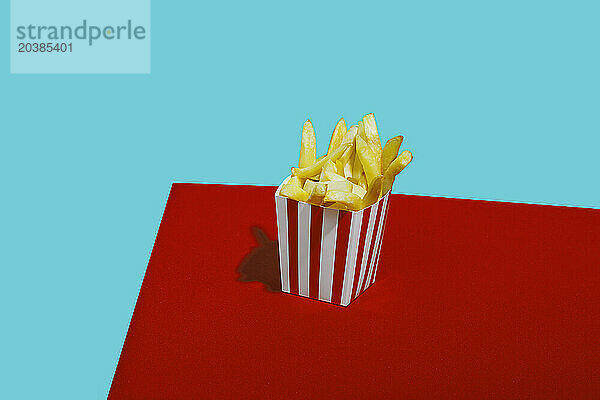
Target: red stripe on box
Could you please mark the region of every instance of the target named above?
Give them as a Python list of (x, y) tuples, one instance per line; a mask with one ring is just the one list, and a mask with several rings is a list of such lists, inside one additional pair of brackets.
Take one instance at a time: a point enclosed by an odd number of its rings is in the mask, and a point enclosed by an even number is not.
[[(373, 262), (373, 271), (368, 283), (366, 287), (370, 286), (374, 281), (373, 280), (374, 277), (376, 273), (378, 265), (379, 253), (381, 248), (381, 244), (383, 239), (384, 230), (383, 232), (384, 226), (382, 226), (381, 229), (381, 233), (379, 241), (377, 244), (377, 247), (373, 249), (373, 254), (372, 258)], [(385, 214), (381, 215), (380, 218), (380, 224), (384, 224), (385, 218), (386, 213), (387, 215), (387, 209), (386, 207)], [(382, 200), (382, 208), (384, 203)]]
[(297, 294), (299, 293), (298, 278), (298, 204), (295, 200), (287, 199), (288, 234), (288, 249), (289, 271), (290, 293)]
[(383, 239), (385, 235), (385, 231), (387, 223), (387, 219), (389, 212), (389, 198), (385, 200), (388, 202), (386, 208), (385, 214), (383, 217), (383, 224), (381, 236), (378, 249), (376, 262), (375, 266), (375, 270), (373, 273), (371, 284), (375, 282), (376, 272), (377, 274), (379, 262), (379, 258), (382, 246)]
[(309, 297), (318, 299), (319, 295), (319, 277), (320, 265), (321, 243), (323, 216), (323, 208), (316, 206), (311, 206), (310, 244), (310, 263), (309, 286)]
[(352, 216), (350, 212), (346, 211), (339, 211), (337, 233), (333, 280), (331, 303), (341, 304), (341, 299), (347, 254), (350, 231), (351, 218)]
[(357, 290), (358, 283), (364, 250), (365, 243), (369, 221), (371, 206), (363, 211), (363, 215), (360, 234), (358, 250), (355, 268), (355, 274), (353, 284), (353, 288), (351, 298), (351, 300), (355, 298)]
[(368, 282), (373, 277), (369, 275), (371, 264), (375, 258), (377, 249), (375, 247), (379, 225), (382, 217), (382, 212), (384, 201), (380, 201), (378, 206), (373, 232), (371, 236), (371, 241), (369, 245), (369, 259), (367, 260), (366, 269), (361, 292), (365, 290), (369, 286), (370, 282)]

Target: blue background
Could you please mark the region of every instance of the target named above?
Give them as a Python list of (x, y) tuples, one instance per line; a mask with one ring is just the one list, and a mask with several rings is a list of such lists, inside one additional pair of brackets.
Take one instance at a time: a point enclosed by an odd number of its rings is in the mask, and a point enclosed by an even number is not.
[[(0, 76), (1, 121), (0, 170), (2, 180), (0, 262), (1, 267), (2, 347), (0, 398), (102, 398), (106, 397), (172, 181), (278, 184), (296, 160), (301, 125), (308, 116), (315, 124), (321, 153), (338, 118), (342, 115), (351, 123), (366, 113), (375, 112), (383, 140), (401, 132), (416, 158), (395, 185), (395, 192), (579, 206), (600, 207), (597, 154), (600, 145), (598, 25), (599, 2), (504, 1), (493, 4), (475, 1), (396, 3), (309, 2), (293, 5), (282, 2), (212, 2), (154, 1), (152, 5), (152, 73), (148, 75), (10, 75), (9, 28), (5, 26), (0, 55), (4, 71)], [(2, 11), (8, 26), (10, 8), (5, 1)]]

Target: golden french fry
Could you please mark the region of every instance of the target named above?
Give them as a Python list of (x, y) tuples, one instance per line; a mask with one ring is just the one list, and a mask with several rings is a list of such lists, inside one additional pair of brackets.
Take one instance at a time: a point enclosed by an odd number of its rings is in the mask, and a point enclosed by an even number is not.
[(292, 184), (297, 186), (302, 187), (301, 180), (300, 178), (295, 176), (291, 176), (289, 180), (285, 183), (288, 184)]
[(359, 186), (365, 189), (367, 188), (367, 184), (366, 179), (364, 172), (362, 172), (361, 176), (358, 178), (350, 177), (346, 179), (348, 180), (354, 184)]
[(331, 181), (327, 182), (327, 190), (331, 190), (345, 192), (351, 193), (352, 192), (353, 184), (350, 182), (346, 180), (342, 181)]
[(365, 135), (364, 124), (362, 120), (358, 122), (357, 136), (361, 136), (366, 142), (367, 140), (367, 139)]
[(325, 196), (327, 192), (327, 185), (321, 182), (317, 182), (313, 188), (306, 202), (317, 205), (321, 205)]
[(361, 136), (356, 136), (356, 145), (357, 153), (364, 170), (368, 184), (371, 185), (372, 180), (377, 176), (381, 174), (380, 169), (381, 165), (375, 154), (370, 147), (364, 140)]
[(355, 146), (354, 142), (352, 142), (345, 152), (342, 155), (339, 159), (340, 163), (345, 166), (351, 158), (355, 151)]
[(344, 118), (340, 118), (332, 134), (329, 145), (327, 154), (331, 153), (341, 144), (343, 139), (346, 134), (347, 130)]
[[(373, 114), (368, 114), (359, 122), (359, 126), (357, 136), (360, 136), (367, 144), (372, 151), (375, 157), (376, 162), (381, 163), (381, 158), (382, 150), (380, 140), (378, 135), (376, 126)], [(379, 170), (378, 174), (382, 174), (381, 168), (379, 165), (378, 170)]]
[(304, 184), (305, 179), (300, 178), (296, 176), (291, 176), (287, 183), (287, 184), (292, 185), (294, 185), (300, 188), (302, 188)]
[(383, 175), (382, 190), (381, 194), (386, 194), (392, 187), (394, 182), (395, 176), (401, 172), (412, 160), (413, 157), (411, 151), (405, 150), (393, 161), (391, 162), (389, 166), (386, 170)]
[(353, 168), (353, 164), (354, 166), (356, 156), (355, 151), (348, 160), (344, 166), (344, 171), (343, 175), (347, 178), (352, 176)]
[(337, 167), (336, 162), (338, 161), (335, 162), (331, 160), (328, 160), (323, 167), (323, 171), (324, 170), (328, 172), (337, 173)]
[(345, 192), (331, 190), (327, 192), (323, 202), (333, 202), (340, 203), (347, 207), (351, 210), (359, 210), (362, 205), (362, 199), (357, 195), (353, 193), (349, 193)]
[(351, 176), (351, 166), (353, 162), (355, 151), (355, 144), (353, 140), (350, 146), (339, 159), (339, 163), (343, 166), (342, 171), (339, 171), (339, 174), (345, 177)]
[(336, 162), (337, 174), (342, 175), (343, 175), (344, 171), (344, 166), (340, 160), (338, 159)]
[(323, 167), (317, 179), (316, 180), (320, 182), (321, 181), (327, 180), (326, 176), (325, 178), (325, 174), (326, 170), (325, 167)]
[(319, 177), (319, 181), (325, 181), (330, 180), (327, 176), (327, 174), (337, 174), (337, 165), (332, 160), (328, 160), (324, 165), (321, 171), (321, 173)]
[(316, 141), (314, 129), (309, 119), (303, 124), (300, 153), (299, 164), (299, 168), (308, 167), (316, 162)]
[(357, 184), (365, 189), (369, 188), (368, 187), (368, 185), (365, 173), (363, 171), (363, 173), (358, 180), (358, 182)]
[[(362, 198), (363, 198), (367, 191), (360, 186), (356, 184), (344, 179), (341, 176), (337, 175), (340, 179), (333, 180), (329, 181), (321, 181), (327, 185), (327, 190), (331, 190), (344, 192), (353, 193), (357, 195)], [(306, 191), (306, 185), (305, 188)]]
[(303, 178), (307, 178), (312, 177), (319, 174), (326, 162), (330, 160), (334, 161), (338, 159), (351, 145), (350, 143), (340, 145), (332, 154), (329, 154), (325, 157), (319, 161), (318, 161), (313, 164), (303, 168), (292, 168), (292, 174), (299, 177)]
[[(316, 185), (316, 182), (312, 180), (308, 179), (307, 179), (304, 184), (303, 189), (304, 190), (308, 193), (311, 193), (313, 189)], [(292, 178), (296, 178), (298, 177), (294, 177)]]
[(316, 161), (319, 161), (323, 159), (326, 155), (327, 154), (323, 155), (316, 159)]
[(322, 174), (322, 178), (321, 181), (345, 181), (346, 179), (345, 177), (338, 174), (334, 172), (327, 170)]
[(363, 169), (362, 164), (359, 157), (355, 154), (354, 161), (352, 168), (352, 172), (351, 177), (358, 179), (363, 172)]
[(362, 203), (363, 208), (368, 207), (376, 202), (379, 198), (381, 193), (383, 176), (379, 175), (374, 178), (372, 182), (369, 186), (367, 190), (365, 195), (362, 200), (363, 204)]
[(393, 160), (398, 156), (398, 152), (401, 145), (403, 141), (403, 136), (397, 136), (388, 140), (385, 145), (382, 152), (381, 163), (382, 163), (381, 167), (381, 171), (385, 172)]
[(291, 184), (288, 182), (282, 186), (280, 190), (279, 195), (295, 200), (305, 202), (309, 199), (309, 193), (304, 190), (295, 184)]
[(367, 191), (364, 188), (357, 184), (353, 184), (352, 188), (352, 192), (362, 198), (366, 195)]
[(343, 138), (342, 143), (354, 143), (355, 138), (358, 132), (358, 126), (356, 125), (352, 125), (346, 132), (346, 133)]
[(373, 112), (364, 116), (362, 121), (364, 130), (364, 136), (367, 142), (378, 156), (381, 157), (382, 151), (382, 147), (379, 135), (378, 134), (375, 118)]

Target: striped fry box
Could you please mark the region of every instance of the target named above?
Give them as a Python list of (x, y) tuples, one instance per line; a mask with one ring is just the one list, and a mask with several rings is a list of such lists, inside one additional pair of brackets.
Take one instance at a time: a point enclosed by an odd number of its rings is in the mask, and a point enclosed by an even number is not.
[(359, 211), (345, 211), (317, 206), (279, 196), (280, 186), (275, 193), (282, 291), (339, 305), (347, 306), (371, 285), (375, 282), (389, 201), (389, 193), (371, 206)]

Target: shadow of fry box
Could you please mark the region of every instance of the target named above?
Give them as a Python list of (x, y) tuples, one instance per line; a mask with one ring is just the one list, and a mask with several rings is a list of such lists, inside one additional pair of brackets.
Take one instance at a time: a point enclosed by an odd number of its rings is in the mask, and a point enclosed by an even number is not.
[(389, 202), (389, 192), (374, 204), (360, 211), (345, 211), (317, 206), (280, 196), (281, 186), (287, 182), (289, 176), (279, 187), (275, 194), (278, 233), (280, 274), (282, 291), (343, 306), (347, 306), (371, 285), (375, 282)]

